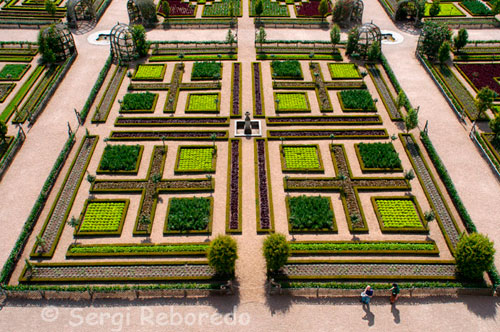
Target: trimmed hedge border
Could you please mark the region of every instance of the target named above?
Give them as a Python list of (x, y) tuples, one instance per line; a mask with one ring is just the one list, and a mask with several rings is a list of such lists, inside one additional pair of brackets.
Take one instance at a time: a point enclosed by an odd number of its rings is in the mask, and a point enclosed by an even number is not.
[[(226, 215), (226, 233), (238, 234), (242, 232), (242, 163), (242, 148), (241, 139), (237, 138), (230, 138), (228, 144), (228, 165), (227, 192)], [(232, 165), (234, 156), (232, 152), (234, 142), (238, 144), (237, 151), (238, 155), (237, 159), (238, 167), (237, 173), (238, 179), (238, 184), (237, 197), (233, 197), (232, 191), (234, 184), (232, 181), (232, 177), (234, 171)], [(231, 227), (231, 216), (235, 213), (234, 209), (232, 209), (233, 198), (238, 200), (238, 209), (236, 212), (238, 216), (238, 227), (235, 229)]]
[(212, 140), (211, 134), (216, 134), (217, 136), (216, 140), (227, 140), (229, 135), (228, 131), (218, 130), (202, 130), (194, 132), (192, 131), (182, 131), (179, 130), (175, 131), (111, 131), (109, 138), (110, 140), (119, 141), (128, 141), (145, 140), (160, 141), (163, 136), (168, 140), (190, 140), (199, 141)]
[[(267, 130), (267, 135), (268, 139), (273, 140), (277, 140), (284, 136), (287, 140), (294, 139), (331, 139), (330, 135), (333, 134), (335, 135), (335, 139), (341, 138), (342, 139), (387, 139), (389, 136), (385, 128), (377, 129), (370, 129), (358, 128), (356, 129), (339, 129), (327, 130), (319, 129), (297, 130)], [(301, 131), (303, 133), (317, 133), (324, 132), (320, 135), (314, 135), (306, 134), (300, 135)], [(374, 134), (366, 135), (361, 135), (362, 132), (379, 132)]]
[[(232, 89), (231, 88), (230, 107), (230, 118), (240, 118), (242, 114), (241, 115), (242, 99), (242, 65), (240, 62), (232, 63), (231, 81), (231, 85)], [(238, 84), (235, 83), (236, 78), (238, 78)]]
[[(254, 118), (260, 118), (265, 117), (264, 95), (263, 90), (262, 78), (261, 63), (259, 62), (252, 62), (252, 83), (253, 105), (253, 112)], [(258, 81), (259, 86), (255, 85)]]
[[(425, 132), (421, 132), (420, 138), (429, 155), (429, 156), (445, 186), (451, 199), (457, 210), (469, 233), (473, 233), (477, 232), (477, 229), (469, 214), (460, 197), (446, 168), (442, 162), (433, 145), (431, 140)], [(489, 276), (495, 287), (500, 286), (500, 277), (495, 266), (493, 266), (488, 272)]]
[(266, 126), (292, 126), (315, 125), (369, 125), (382, 124), (382, 121), (379, 115), (373, 114), (375, 115), (345, 115), (329, 116), (325, 115), (319, 116), (312, 116), (308, 115), (302, 116), (274, 116), (266, 117)]
[(72, 134), (67, 140), (62, 149), (52, 168), (28, 217), (24, 224), (21, 232), (10, 254), (5, 263), (1, 272), (0, 284), (3, 289), (8, 282), (8, 281), (23, 251), (36, 222), (44, 207), (59, 174), (75, 142), (75, 134)]
[[(435, 242), (431, 240), (432, 241), (359, 241), (355, 242), (347, 241), (296, 241), (290, 242), (292, 255), (305, 255), (320, 254), (343, 255), (362, 255), (366, 254), (385, 255), (414, 255), (418, 253), (420, 255), (439, 255), (439, 250)], [(421, 249), (423, 250), (410, 249), (405, 249), (401, 250), (397, 249), (361, 249), (317, 250), (299, 250), (293, 249), (294, 244), (333, 244), (331, 245), (340, 244), (385, 244), (424, 244), (433, 245), (433, 250)]]
[[(120, 87), (126, 75), (128, 69), (123, 66), (117, 65), (115, 70), (103, 94), (99, 103), (96, 107), (95, 113), (90, 123), (101, 123), (106, 122), (108, 116), (113, 105), (117, 95)], [(101, 112), (101, 107), (104, 101), (104, 100), (112, 87), (112, 85), (117, 78), (119, 80), (117, 85), (115, 89), (112, 93), (111, 98), (109, 104), (104, 112)], [(103, 114), (102, 119), (100, 114)], [(122, 71), (122, 73), (119, 72)], [(121, 105), (120, 108), (121, 111)]]
[[(206, 249), (210, 246), (205, 242), (197, 242), (195, 243), (160, 243), (156, 244), (146, 243), (109, 244), (92, 244), (88, 245), (74, 244), (70, 245), (66, 254), (66, 258), (84, 258), (105, 257), (126, 257), (133, 256), (131, 257), (158, 256), (206, 256)], [(162, 246), (176, 247), (191, 246), (199, 246), (201, 250), (195, 251), (183, 250), (161, 251), (127, 251), (115, 251), (110, 248), (125, 248), (129, 247), (148, 248), (162, 247)], [(88, 248), (93, 248), (97, 249), (102, 248), (109, 248), (109, 251), (103, 250), (98, 250), (95, 252), (84, 253), (72, 252), (72, 249), (77, 249), (79, 248), (83, 249)]]
[[(274, 221), (274, 217), (271, 182), (269, 178), (270, 171), (268, 141), (266, 138), (255, 138), (254, 143), (254, 159), (255, 181), (256, 203), (256, 215), (257, 233), (273, 233), (275, 228)], [(265, 190), (267, 192), (269, 220), (269, 228), (267, 229), (262, 228), (261, 219), (262, 212), (260, 207), (261, 203), (261, 196), (260, 192)], [(258, 146), (260, 142), (263, 142), (263, 150), (264, 148), (262, 159), (266, 166), (261, 165), (259, 155)], [(265, 188), (261, 188), (261, 181), (265, 175), (266, 184)], [(261, 169), (260, 166), (264, 166), (262, 170), (266, 174), (260, 174)]]
[[(210, 126), (228, 126), (230, 125), (228, 117), (222, 117), (219, 116), (215, 117), (117, 117), (114, 124), (115, 127), (165, 127), (186, 126), (190, 127), (199, 126), (203, 127)], [(199, 121), (197, 122), (191, 122), (193, 121)]]
[(112, 63), (113, 57), (110, 55), (107, 59), (103, 67), (100, 72), (98, 77), (92, 89), (80, 114), (80, 123), (84, 123), (92, 105), (93, 104), (98, 93), (102, 86), (110, 68)]

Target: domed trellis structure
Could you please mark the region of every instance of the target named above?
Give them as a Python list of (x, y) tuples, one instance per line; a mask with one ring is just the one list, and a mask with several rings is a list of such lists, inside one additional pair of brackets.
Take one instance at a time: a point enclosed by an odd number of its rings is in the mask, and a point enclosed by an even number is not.
[(381, 44), (381, 31), (379, 27), (372, 23), (364, 23), (358, 30), (358, 46), (360, 53), (366, 55), (368, 50), (370, 46), (376, 43)]
[[(76, 52), (75, 42), (71, 33), (67, 25), (63, 23), (58, 24), (49, 26), (40, 30), (40, 39), (44, 41), (44, 45), (39, 47), (50, 49), (54, 53), (56, 62), (63, 61)], [(42, 50), (41, 50), (43, 55), (43, 48)]]
[(129, 25), (141, 24), (147, 27), (154, 26), (158, 21), (156, 7), (153, 0), (128, 0), (127, 5), (127, 9), (129, 17)]
[(341, 0), (336, 2), (333, 11), (333, 21), (343, 27), (348, 27), (354, 25), (361, 25), (364, 8), (364, 4), (362, 0)]
[(114, 58), (115, 58), (122, 62), (127, 62), (135, 60), (137, 57), (137, 50), (132, 38), (132, 36), (129, 25), (119, 23), (113, 27), (110, 32), (110, 42), (111, 52)]
[(96, 16), (93, 0), (68, 0), (67, 5), (67, 21), (70, 28), (78, 28), (78, 21), (86, 21), (91, 22), (95, 20)]

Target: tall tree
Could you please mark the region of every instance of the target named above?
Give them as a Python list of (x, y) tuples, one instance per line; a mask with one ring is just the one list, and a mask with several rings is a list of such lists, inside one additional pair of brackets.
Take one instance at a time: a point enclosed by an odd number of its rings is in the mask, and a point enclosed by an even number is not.
[(440, 47), (438, 51), (438, 59), (441, 64), (443, 64), (449, 60), (450, 58), (451, 45), (450, 44), (448, 41), (445, 41)]
[(260, 16), (263, 14), (264, 8), (262, 0), (258, 0), (255, 5), (255, 13), (258, 17), (258, 18), (260, 22)]
[(407, 133), (418, 126), (418, 113), (415, 109), (411, 108), (408, 111), (407, 115), (404, 117), (404, 121), (405, 127)]
[(131, 29), (132, 39), (137, 51), (139, 57), (142, 57), (147, 55), (149, 49), (149, 45), (146, 38), (146, 33), (145, 28), (141, 25), (134, 25)]
[(326, 0), (321, 0), (318, 6), (318, 10), (322, 18), (322, 22), (323, 21), (328, 12), (329, 8), (328, 1)]
[(261, 52), (263, 44), (266, 40), (267, 35), (265, 31), (264, 27), (260, 27), (258, 32), (257, 35), (256, 42), (260, 44)]
[(497, 96), (496, 92), (495, 92), (488, 87), (483, 87), (477, 94), (475, 100), (475, 104), (478, 110), (478, 119), (482, 117), (487, 110), (492, 108), (493, 106), (493, 102), (496, 96)]
[(335, 45), (339, 43), (340, 41), (341, 35), (340, 26), (339, 28), (338, 24), (333, 24), (333, 25), (330, 31), (330, 39), (332, 44), (332, 48), (335, 48)]
[(451, 31), (447, 25), (443, 23), (438, 23), (431, 21), (426, 21), (423, 28), (422, 33), (422, 52), (430, 59), (436, 58), (440, 47), (445, 41), (451, 41)]
[(236, 41), (235, 35), (233, 34), (231, 29), (228, 29), (228, 32), (226, 36), (226, 42), (230, 44), (231, 50), (233, 49), (233, 45)]
[(466, 29), (462, 28), (458, 31), (458, 33), (453, 39), (454, 46), (457, 52), (460, 51), (461, 48), (465, 47), (468, 42), (468, 33)]
[(349, 55), (357, 51), (359, 39), (359, 32), (358, 28), (354, 27), (356, 28), (351, 29), (348, 35), (348, 38), (346, 48), (346, 54)]
[(54, 16), (56, 12), (56, 6), (53, 0), (45, 0), (44, 4), (45, 8), (46, 11), (52, 16)]

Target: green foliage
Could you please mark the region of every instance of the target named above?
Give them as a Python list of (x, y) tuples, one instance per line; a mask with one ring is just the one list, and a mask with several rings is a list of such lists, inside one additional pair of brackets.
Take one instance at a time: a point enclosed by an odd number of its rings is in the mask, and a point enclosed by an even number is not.
[[(235, 35), (233, 34), (231, 29), (228, 29), (228, 32), (226, 36), (226, 42), (230, 44), (231, 46), (231, 48), (233, 44), (237, 42)], [(232, 5), (232, 2), (231, 3)]]
[(4, 80), (8, 79), (9, 80), (16, 80), (20, 79), (28, 66), (28, 64), (6, 64), (2, 69), (0, 72), (0, 79)]
[(263, 246), (263, 254), (266, 261), (267, 271), (275, 272), (282, 268), (286, 263), (290, 254), (290, 245), (283, 234), (275, 233), (267, 236), (264, 241)]
[(306, 170), (316, 170), (320, 168), (320, 161), (319, 163), (317, 148), (314, 146), (283, 146), (283, 153), (285, 160), (287, 170), (295, 169)]
[(481, 279), (484, 271), (488, 270), (493, 266), (495, 250), (493, 244), (486, 235), (475, 233), (468, 235), (464, 232), (456, 246), (455, 257), (458, 272), (465, 278), (472, 280), (477, 279)]
[(307, 95), (304, 93), (299, 92), (295, 93), (276, 93), (276, 103), (279, 99), (279, 107), (278, 109), (278, 102), (275, 108), (279, 111), (305, 111), (309, 110), (309, 104), (308, 106)]
[[(287, 6), (281, 5), (279, 1), (274, 2), (270, 0), (250, 0), (251, 6), (251, 11), (250, 16), (258, 16), (260, 20), (260, 16), (273, 17), (285, 17), (289, 16)], [(262, 11), (260, 11), (259, 2), (262, 4)]]
[(0, 120), (0, 140), (3, 144), (6, 140), (6, 136), (8, 131), (8, 128), (6, 124), (3, 120)]
[(315, 251), (343, 251), (347, 252), (352, 251), (371, 251), (375, 250), (380, 251), (404, 251), (408, 250), (421, 251), (435, 250), (437, 246), (433, 243), (424, 243), (390, 242), (367, 242), (357, 241), (355, 242), (329, 242), (307, 243), (302, 243), (292, 242), (290, 245), (292, 252), (297, 251), (310, 251), (312, 255)]
[(483, 87), (477, 94), (474, 102), (477, 109), (479, 113), (477, 118), (480, 118), (482, 114), (488, 110), (488, 109), (492, 109), (494, 100), (497, 95), (495, 91), (492, 90), (488, 87)]
[(114, 171), (130, 171), (135, 169), (140, 152), (141, 149), (139, 145), (132, 146), (130, 145), (107, 145), (104, 149), (104, 151), (99, 167), (100, 170)]
[(213, 170), (214, 166), (213, 164), (214, 148), (209, 146), (210, 147), (180, 147), (180, 153), (177, 168), (180, 171), (208, 171)]
[(492, 2), (492, 8), (491, 10), (493, 15), (498, 15), (500, 12), (500, 0), (496, 0), (495, 2)]
[(407, 133), (418, 126), (418, 113), (415, 109), (411, 108), (410, 108), (406, 116), (404, 116), (404, 119), (405, 129)]
[(423, 28), (422, 33), (422, 51), (427, 57), (431, 59), (436, 57), (440, 47), (445, 41), (451, 41), (451, 31), (446, 23), (439, 23), (432, 21), (426, 21)]
[(60, 44), (60, 40), (58, 34), (56, 30), (55, 25), (51, 25), (47, 27), (42, 29), (41, 29), (38, 35), (38, 40), (39, 52), (41, 53), (43, 61), (50, 64), (55, 63), (57, 60), (56, 54), (60, 54), (64, 50)]
[(137, 68), (137, 69), (134, 76), (135, 79), (146, 79), (159, 80), (163, 79), (164, 75), (164, 71), (165, 65), (161, 64), (162, 65), (155, 65), (147, 64), (149, 65), (140, 64)]
[[(500, 115), (497, 114), (494, 118), (489, 121), (489, 126), (492, 131), (494, 135), (493, 139), (492, 140), (492, 144), (496, 147), (500, 149)], [(1, 124), (0, 127), (1, 129)]]
[(149, 46), (147, 40), (146, 32), (143, 26), (141, 25), (134, 25), (130, 30), (132, 36), (132, 40), (135, 46), (137, 53), (139, 57), (143, 57), (147, 55), (149, 48)]
[(273, 60), (271, 64), (273, 71), (277, 78), (283, 77), (290, 78), (297, 78), (299, 79), (303, 77), (301, 68), (300, 64), (298, 60), (285, 60), (283, 61)]
[(56, 12), (56, 5), (54, 1), (52, 0), (45, 0), (44, 5), (45, 10), (52, 16), (54, 16)]
[(469, 11), (475, 15), (491, 15), (492, 13), (490, 9), (483, 3), (481, 1), (475, 0), (464, 0), (461, 2), (462, 6), (466, 7)]
[(440, 12), (441, 11), (440, 2), (439, 0), (433, 0), (432, 4), (429, 10), (429, 15), (432, 17), (438, 16), (438, 15)]
[(330, 63), (329, 65), (328, 63), (329, 70), (333, 79), (346, 79), (359, 78), (363, 77), (360, 74), (358, 69), (356, 65), (352, 63)]
[(375, 199), (377, 209), (380, 214), (384, 226), (390, 228), (422, 228), (422, 224), (413, 201), (408, 199)]
[(114, 232), (118, 231), (126, 205), (126, 202), (90, 202), (88, 205), (80, 227), (78, 231), (82, 233), (89, 232)]
[(321, 0), (318, 6), (318, 11), (320, 14), (323, 20), (324, 18), (327, 14), (329, 9), (329, 5), (327, 0)]
[(199, 230), (206, 230), (210, 220), (210, 199), (203, 197), (194, 197), (190, 198), (171, 198), (167, 219), (167, 226), (168, 230), (182, 231)]
[[(231, 17), (237, 15), (239, 15), (241, 11), (240, 6), (241, 0), (222, 0), (218, 2), (211, 2), (211, 5), (205, 5), (203, 11), (203, 17)], [(233, 14), (231, 16), (231, 5)]]
[(202, 94), (189, 94), (188, 106), (187, 111), (191, 111), (195, 112), (204, 111), (214, 112), (218, 111), (219, 101), (219, 95), (216, 93), (206, 93)]
[(441, 64), (443, 64), (449, 60), (450, 60), (450, 56), (451, 46), (450, 42), (446, 41), (440, 46), (440, 47), (438, 51), (438, 59)]
[(264, 10), (263, 3), (263, 1), (261, 0), (257, 0), (256, 4), (255, 2), (255, 7), (254, 12), (255, 10), (255, 15), (259, 17), (261, 16)]
[(351, 29), (348, 35), (347, 43), (346, 48), (346, 55), (350, 55), (355, 52), (357, 51), (359, 39), (359, 34), (358, 36), (359, 31), (358, 28), (354, 27), (356, 28)]
[(264, 27), (260, 27), (256, 37), (256, 43), (259, 43), (262, 48), (262, 44), (265, 43), (267, 35), (265, 30)]
[(398, 154), (395, 149), (392, 143), (359, 143), (358, 147), (361, 158), (365, 167), (368, 168), (401, 168), (401, 161)]
[(203, 62), (195, 62), (193, 66), (192, 74), (191, 75), (191, 79), (211, 79), (220, 78), (222, 74), (221, 64), (217, 62), (213, 61), (207, 61)]
[(458, 53), (458, 50), (459, 52), (461, 48), (465, 47), (468, 42), (468, 33), (466, 29), (462, 28), (458, 31), (458, 33), (453, 39), (454, 46)]
[(168, 1), (166, 0), (161, 0), (160, 5), (162, 10), (161, 10), (164, 15), (165, 19), (169, 19), (168, 18), (170, 14), (170, 6)]
[(406, 95), (403, 90), (400, 90), (398, 94), (396, 102), (396, 106), (398, 110), (399, 111), (402, 107), (406, 105), (407, 101), (407, 99)]
[[(451, 3), (442, 3), (439, 5), (440, 11), (435, 16), (441, 17), (444, 16), (465, 16), (465, 15), (455, 4)], [(432, 16), (430, 12), (432, 5), (431, 3), (426, 3), (425, 6), (425, 16), (427, 17)]]
[(207, 251), (208, 264), (214, 269), (218, 275), (227, 276), (231, 277), (234, 276), (235, 268), (235, 262), (238, 257), (237, 252), (237, 244), (235, 240), (231, 237), (227, 235), (218, 235), (211, 243)]
[(339, 93), (340, 98), (342, 101), (344, 108), (348, 109), (363, 110), (375, 110), (375, 105), (371, 95), (368, 90), (360, 89), (353, 89), (351, 90), (344, 90)]
[(373, 61), (377, 61), (380, 59), (381, 53), (380, 43), (376, 42), (372, 44), (371, 44), (367, 52), (367, 54), (368, 60)]
[(341, 36), (341, 32), (340, 28), (338, 24), (333, 24), (333, 25), (330, 31), (330, 40), (332, 44), (332, 47), (335, 47), (335, 45), (340, 43)]
[(153, 107), (156, 95), (148, 91), (144, 93), (128, 93), (124, 96), (123, 101), (121, 108), (123, 110), (129, 111), (136, 110), (149, 110)]
[(296, 197), (290, 197), (288, 200), (290, 214), (289, 215), (289, 221), (293, 229), (302, 230), (333, 229), (333, 212), (331, 208), (329, 198), (318, 196), (307, 196), (303, 195)]
[(139, 244), (135, 245), (73, 245), (68, 249), (68, 253), (75, 254), (117, 254), (122, 253), (126, 254), (131, 253), (139, 254), (156, 253), (194, 252), (192, 253), (205, 252), (209, 245), (207, 244), (170, 244), (142, 245)]

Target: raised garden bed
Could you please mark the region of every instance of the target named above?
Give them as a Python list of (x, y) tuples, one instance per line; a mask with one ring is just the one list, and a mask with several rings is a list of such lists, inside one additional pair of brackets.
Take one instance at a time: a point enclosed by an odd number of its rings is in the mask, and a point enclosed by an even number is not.
[(155, 108), (158, 98), (158, 94), (154, 93), (146, 92), (144, 93), (127, 93), (124, 97), (120, 109), (120, 113), (142, 113), (146, 112), (150, 113), (154, 112)]
[(21, 79), (31, 66), (32, 65), (26, 64), (6, 64), (2, 69), (0, 72), (0, 81), (6, 81), (4, 80), (13, 81), (17, 81)]
[(363, 77), (361, 75), (356, 64), (348, 63), (329, 63), (328, 66), (330, 73), (331, 76), (333, 80), (338, 79), (359, 79)]
[(180, 146), (178, 150), (174, 173), (214, 173), (216, 164), (216, 147), (209, 146), (203, 145), (198, 146)]
[(373, 197), (371, 198), (380, 226), (382, 232), (422, 232), (427, 233), (428, 229), (427, 224), (423, 216), (422, 212), (414, 196), (408, 197)]
[(268, 148), (266, 139), (255, 139), (255, 159), (256, 196), (257, 228), (257, 232), (268, 232), (274, 230), (274, 221), (271, 183), (269, 177), (270, 173), (268, 159), (269, 161), (268, 152)]
[(460, 1), (460, 6), (463, 8), (473, 16), (481, 16), (492, 15), (492, 13), (490, 9), (482, 2), (477, 0), (465, 0), (461, 2)]
[(240, 233), (242, 229), (242, 199), (241, 195), (242, 187), (242, 174), (241, 162), (242, 158), (241, 151), (241, 139), (230, 139), (229, 144), (230, 158), (228, 158), (228, 175), (227, 198), (229, 203), (226, 208), (226, 217), (227, 221), (226, 230), (227, 233)]
[(500, 63), (489, 63), (491, 64), (484, 63), (478, 64), (463, 63), (458, 63), (454, 65), (458, 70), (477, 92), (484, 87), (488, 87), (497, 93), (496, 99), (500, 101)]
[(220, 93), (190, 93), (188, 96), (188, 103), (187, 101), (186, 106), (185, 113), (218, 113), (220, 109)]
[(3, 103), (15, 87), (17, 85), (14, 83), (0, 83), (0, 103)]
[(167, 66), (164, 64), (139, 64), (132, 78), (133, 80), (144, 81), (162, 81), (164, 77)]
[(364, 254), (385, 255), (435, 255), (439, 254), (438, 247), (434, 241), (354, 241), (292, 241), (290, 244), (292, 255), (308, 255), (319, 254), (342, 255), (360, 255)]
[(137, 174), (142, 156), (144, 146), (140, 145), (107, 145), (104, 149), (97, 171), (98, 174), (112, 173), (127, 174)]
[(110, 235), (120, 235), (122, 230), (124, 221), (128, 210), (129, 200), (108, 200), (95, 199), (91, 200), (87, 200), (81, 215), (81, 223), (75, 233), (75, 235), (81, 236)]
[(271, 71), (273, 79), (303, 79), (303, 75), (302, 71), (301, 66), (298, 60), (285, 60), (283, 61), (273, 60), (271, 64)]
[(280, 145), (280, 153), (282, 168), (282, 172), (323, 172), (324, 170), (320, 152), (318, 144), (312, 145)]
[(191, 198), (170, 198), (165, 225), (164, 234), (181, 233), (211, 233), (211, 226), (213, 206), (213, 197), (193, 197)]
[(219, 62), (211, 61), (206, 61), (202, 62), (194, 62), (191, 76), (191, 80), (207, 80), (222, 79), (222, 67)]
[[(440, 3), (440, 11), (437, 16), (440, 17), (465, 17), (466, 15), (453, 3)], [(432, 5), (431, 3), (426, 3), (425, 6), (425, 12), (424, 16), (426, 17), (430, 17), (430, 9)]]
[(286, 197), (287, 212), (290, 232), (333, 232), (337, 231), (331, 201), (331, 199), (327, 197), (315, 196), (307, 196), (304, 195), (296, 197)]
[(131, 244), (90, 244), (90, 245), (74, 244), (70, 245), (65, 257), (76, 258), (111, 257), (144, 256), (206, 256), (206, 250), (210, 245), (207, 243), (161, 243), (157, 244), (145, 243), (139, 243)]
[(275, 109), (277, 113), (282, 112), (309, 112), (311, 111), (309, 102), (307, 92), (274, 92), (275, 105)]
[(376, 111), (375, 104), (369, 90), (355, 89), (353, 90), (345, 90), (338, 92), (339, 101), (344, 112), (349, 111), (355, 112), (364, 111)]
[(363, 172), (367, 171), (376, 172), (399, 171), (403, 171), (401, 161), (397, 152), (396, 152), (392, 143), (361, 143), (355, 144), (356, 154), (357, 154), (361, 169)]
[[(197, 6), (193, 5), (189, 2), (184, 2), (180, 0), (167, 0), (170, 8), (169, 17), (196, 17)], [(158, 15), (165, 17), (165, 14), (163, 8), (159, 2), (157, 10), (158, 10)]]

